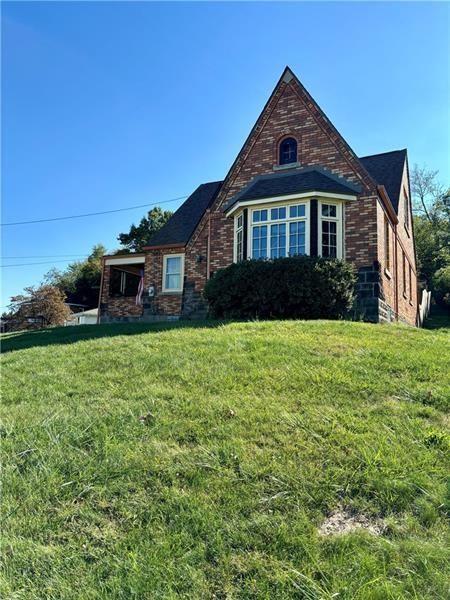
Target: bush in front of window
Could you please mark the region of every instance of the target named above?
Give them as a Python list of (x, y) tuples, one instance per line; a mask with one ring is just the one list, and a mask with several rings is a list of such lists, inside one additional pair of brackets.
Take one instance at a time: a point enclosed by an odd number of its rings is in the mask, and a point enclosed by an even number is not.
[(323, 318), (336, 319), (345, 317), (353, 306), (356, 278), (352, 265), (340, 260), (297, 256), (270, 260), (248, 260), (233, 264), (216, 272), (206, 285), (204, 295), (209, 304), (211, 315), (218, 318), (268, 319), (275, 318), (293, 318), (312, 319)]

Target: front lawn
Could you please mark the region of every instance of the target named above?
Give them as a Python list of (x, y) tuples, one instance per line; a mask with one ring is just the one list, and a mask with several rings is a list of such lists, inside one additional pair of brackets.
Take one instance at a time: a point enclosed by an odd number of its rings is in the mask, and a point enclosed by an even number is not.
[[(3, 475), (2, 520), (2, 577), (0, 596), (6, 599), (223, 599), (246, 598), (353, 599), (448, 598), (448, 527), (445, 514), (448, 466), (448, 401), (450, 397), (450, 337), (448, 331), (327, 321), (174, 324), (169, 326), (133, 325), (84, 326), (4, 337), (2, 425)], [(380, 525), (373, 533), (364, 527), (347, 533), (323, 535), (318, 530), (335, 511)]]

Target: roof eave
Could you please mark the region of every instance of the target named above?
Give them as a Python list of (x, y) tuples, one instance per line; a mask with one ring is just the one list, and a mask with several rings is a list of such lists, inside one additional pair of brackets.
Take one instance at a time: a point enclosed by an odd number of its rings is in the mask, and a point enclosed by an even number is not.
[(164, 244), (148, 245), (143, 247), (144, 250), (155, 250), (173, 248), (184, 248), (186, 245), (186, 243), (167, 243), (169, 244)]
[(383, 185), (377, 185), (377, 191), (383, 203), (383, 205), (388, 213), (391, 219), (394, 224), (398, 224), (399, 220), (395, 210), (387, 192)]
[(292, 201), (297, 200), (302, 200), (310, 198), (323, 198), (347, 201), (354, 201), (358, 198), (357, 194), (344, 194), (336, 192), (327, 192), (315, 190), (305, 192), (301, 192), (287, 195), (241, 200), (237, 199), (232, 205), (225, 208), (224, 211), (227, 217), (231, 216), (235, 212), (240, 208), (245, 207), (276, 202)]

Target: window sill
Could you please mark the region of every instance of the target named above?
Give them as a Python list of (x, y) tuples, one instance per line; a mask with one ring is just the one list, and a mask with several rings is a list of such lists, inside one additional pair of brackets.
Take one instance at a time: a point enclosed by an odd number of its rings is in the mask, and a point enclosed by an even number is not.
[(409, 229), (406, 225), (407, 224), (404, 224), (404, 228), (409, 239), (411, 236)]
[(389, 279), (392, 279), (392, 276), (390, 271), (388, 270), (390, 269), (385, 268), (384, 271), (385, 276)]
[(409, 299), (409, 303), (412, 307), (413, 306), (413, 302), (410, 300)]
[(300, 163), (298, 162), (294, 162), (296, 163), (290, 163), (282, 165), (273, 165), (273, 170), (276, 171), (291, 169), (293, 168), (300, 167)]
[(405, 292), (403, 292), (403, 295), (402, 293), (404, 299), (407, 300), (407, 296)]
[(160, 294), (160, 295), (165, 296), (178, 296), (182, 295), (183, 291), (184, 290), (177, 290), (179, 291), (171, 290), (163, 290)]

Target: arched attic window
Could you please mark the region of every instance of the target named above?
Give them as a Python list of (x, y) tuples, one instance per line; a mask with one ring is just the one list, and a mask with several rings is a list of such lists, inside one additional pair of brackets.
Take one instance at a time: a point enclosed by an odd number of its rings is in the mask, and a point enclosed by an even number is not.
[(294, 137), (289, 137), (282, 140), (279, 147), (279, 164), (284, 165), (297, 162), (297, 142)]

